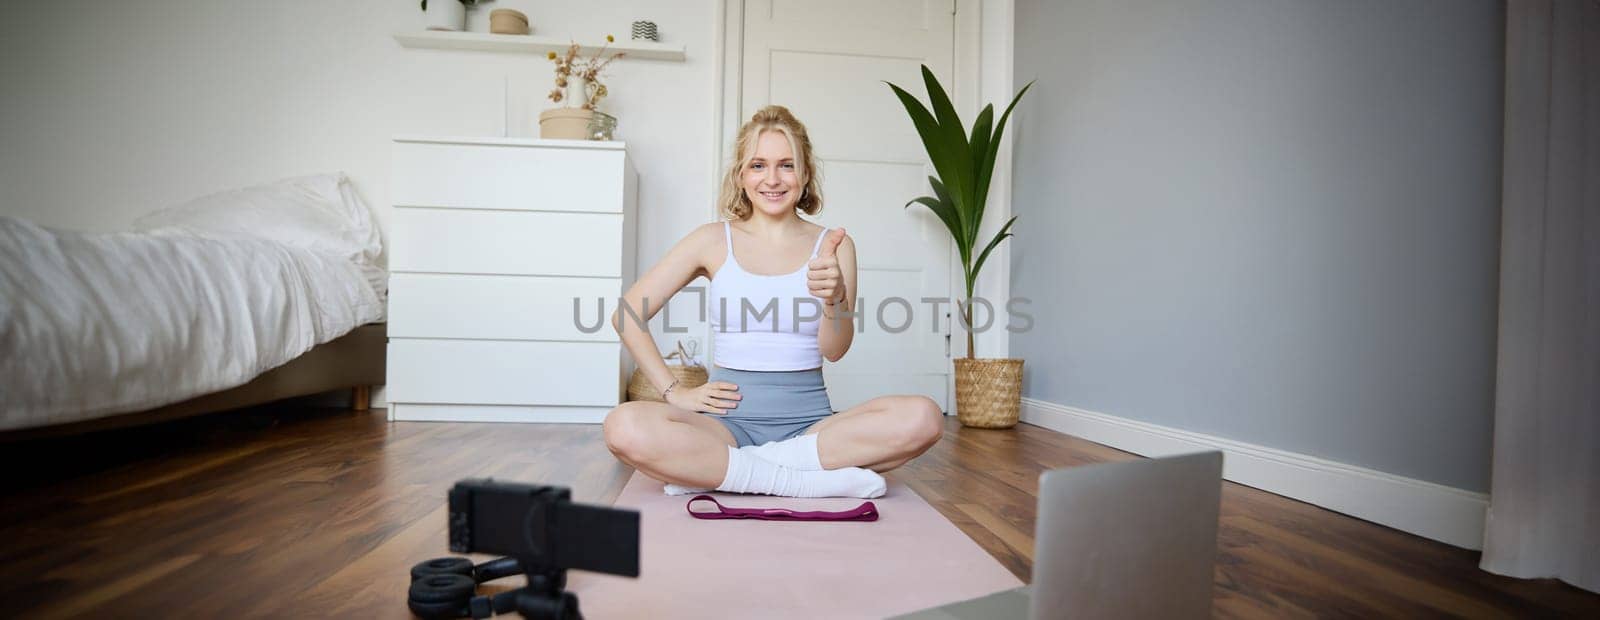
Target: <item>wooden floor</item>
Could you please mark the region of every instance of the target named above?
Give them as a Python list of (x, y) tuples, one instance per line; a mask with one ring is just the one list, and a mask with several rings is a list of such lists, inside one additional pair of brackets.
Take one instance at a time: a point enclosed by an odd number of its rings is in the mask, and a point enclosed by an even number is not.
[[(69, 440), (0, 446), (8, 472), (0, 515), (0, 617), (326, 616), (403, 618), (408, 566), (446, 552), (445, 491), (456, 479), (483, 476), (572, 487), (576, 501), (610, 503), (632, 472), (606, 453), (597, 426), (386, 423), (381, 413), (320, 412), (283, 406)], [(1600, 597), (1554, 581), (1526, 581), (1493, 576), (1476, 569), (1476, 554), (1228, 482), (1223, 497), (1214, 608), (1217, 615), (1231, 617), (1600, 616)], [(1027, 424), (1006, 432), (963, 429), (951, 421), (945, 437), (930, 453), (890, 475), (908, 484), (1018, 576), (1029, 579), (1037, 475), (1048, 469), (1138, 457)]]

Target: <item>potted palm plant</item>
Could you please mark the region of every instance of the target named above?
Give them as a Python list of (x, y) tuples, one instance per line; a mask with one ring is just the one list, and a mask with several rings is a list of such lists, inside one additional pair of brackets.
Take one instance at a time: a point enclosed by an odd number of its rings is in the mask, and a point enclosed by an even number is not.
[(1022, 360), (976, 358), (972, 325), (973, 297), (978, 274), (993, 250), (1006, 238), (1017, 217), (1011, 217), (977, 254), (979, 232), (995, 163), (1008, 117), (1032, 83), (1020, 89), (997, 123), (993, 122), (993, 104), (984, 106), (969, 132), (964, 128), (947, 94), (928, 67), (921, 68), (932, 111), (901, 87), (886, 82), (903, 104), (920, 137), (938, 176), (928, 177), (934, 195), (915, 198), (904, 205), (922, 204), (932, 211), (946, 227), (957, 246), (964, 274), (966, 300), (957, 306), (967, 337), (967, 356), (954, 360), (956, 383), (956, 406), (958, 418), (964, 426), (988, 428), (1010, 428), (1019, 421)]

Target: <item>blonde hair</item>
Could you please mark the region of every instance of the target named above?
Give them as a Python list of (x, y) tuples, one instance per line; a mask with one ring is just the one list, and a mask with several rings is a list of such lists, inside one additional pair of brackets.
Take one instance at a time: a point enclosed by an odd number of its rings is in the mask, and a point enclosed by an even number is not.
[(759, 110), (741, 128), (734, 143), (735, 151), (731, 164), (724, 176), (718, 204), (721, 216), (735, 220), (743, 220), (753, 212), (753, 206), (743, 190), (741, 180), (742, 172), (753, 158), (760, 135), (767, 131), (778, 131), (785, 135), (795, 156), (797, 172), (802, 182), (803, 191), (796, 205), (797, 210), (808, 215), (815, 215), (821, 211), (823, 202), (820, 186), (820, 173), (807, 132), (803, 124), (784, 106), (770, 105)]

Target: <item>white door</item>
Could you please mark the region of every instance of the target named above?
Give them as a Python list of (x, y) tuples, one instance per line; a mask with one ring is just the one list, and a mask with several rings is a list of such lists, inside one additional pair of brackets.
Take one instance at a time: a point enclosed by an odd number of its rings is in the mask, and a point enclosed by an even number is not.
[(839, 363), (824, 365), (833, 407), (840, 411), (884, 394), (922, 394), (933, 398), (946, 412), (949, 369), (949, 302), (938, 304), (937, 314), (925, 298), (950, 299), (953, 244), (944, 228), (924, 206), (903, 207), (910, 199), (931, 193), (927, 179), (933, 170), (906, 111), (884, 81), (891, 82), (927, 101), (919, 67), (925, 64), (949, 88), (954, 56), (954, 0), (748, 0), (744, 4), (740, 124), (765, 104), (785, 105), (807, 126), (823, 172), (824, 211), (814, 220), (827, 227), (845, 227), (857, 244), (859, 259), (859, 328), (850, 352)]

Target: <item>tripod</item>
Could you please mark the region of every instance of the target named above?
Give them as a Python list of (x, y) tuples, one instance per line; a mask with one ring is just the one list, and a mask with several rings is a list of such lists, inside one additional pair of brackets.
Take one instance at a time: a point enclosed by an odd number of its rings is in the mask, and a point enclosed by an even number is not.
[[(582, 620), (577, 596), (565, 590), (567, 571), (563, 568), (541, 566), (534, 562), (524, 562), (512, 557), (505, 557), (474, 566), (467, 558), (447, 557), (422, 562), (412, 568), (408, 606), (419, 618), (434, 619), (467, 617), (482, 618), (514, 611), (526, 618), (540, 620)], [(476, 595), (476, 585), (520, 573), (526, 576), (527, 586), (491, 595)]]

